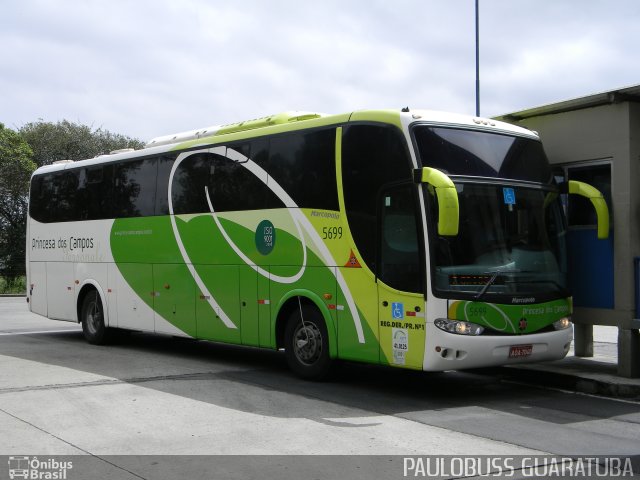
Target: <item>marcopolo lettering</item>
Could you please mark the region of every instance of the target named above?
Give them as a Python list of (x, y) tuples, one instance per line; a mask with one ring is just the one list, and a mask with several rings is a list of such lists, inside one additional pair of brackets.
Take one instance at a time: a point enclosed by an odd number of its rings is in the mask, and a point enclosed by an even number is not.
[(535, 303), (537, 298), (533, 297), (528, 297), (524, 298), (518, 297), (513, 297), (512, 299), (512, 303), (514, 304), (518, 304)]

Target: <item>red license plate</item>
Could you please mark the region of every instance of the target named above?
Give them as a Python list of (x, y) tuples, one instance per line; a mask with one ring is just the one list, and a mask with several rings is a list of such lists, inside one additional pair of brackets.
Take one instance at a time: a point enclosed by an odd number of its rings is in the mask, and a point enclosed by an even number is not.
[(512, 347), (511, 345), (509, 353), (509, 358), (522, 358), (530, 356), (532, 354), (533, 346), (531, 345), (517, 345)]

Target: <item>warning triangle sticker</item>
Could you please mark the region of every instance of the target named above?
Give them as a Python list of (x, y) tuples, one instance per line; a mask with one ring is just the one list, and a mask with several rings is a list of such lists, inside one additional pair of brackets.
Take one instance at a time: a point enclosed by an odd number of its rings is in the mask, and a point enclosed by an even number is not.
[(351, 249), (349, 259), (345, 265), (343, 266), (350, 268), (362, 268), (358, 260), (353, 251)]

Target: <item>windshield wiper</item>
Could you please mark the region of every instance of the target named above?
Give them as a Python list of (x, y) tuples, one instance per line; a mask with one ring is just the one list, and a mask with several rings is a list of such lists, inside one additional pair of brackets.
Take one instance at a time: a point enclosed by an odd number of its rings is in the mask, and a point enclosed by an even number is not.
[(491, 285), (493, 285), (497, 278), (499, 274), (507, 273), (518, 273), (522, 271), (517, 269), (513, 269), (511, 270), (498, 270), (486, 272), (486, 274), (492, 274), (492, 275), (479, 292), (474, 298), (475, 302), (481, 300)]
[(479, 301), (485, 294), (488, 289), (495, 281), (497, 277), (500, 272), (496, 270), (492, 275), (489, 280), (488, 280), (480, 291), (474, 298), (475, 301)]

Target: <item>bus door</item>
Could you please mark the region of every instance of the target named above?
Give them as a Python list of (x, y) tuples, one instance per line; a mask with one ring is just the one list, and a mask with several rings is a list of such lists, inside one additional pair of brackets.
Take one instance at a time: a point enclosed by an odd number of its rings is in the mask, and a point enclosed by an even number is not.
[(425, 324), (424, 299), (419, 236), (420, 232), (416, 208), (415, 185), (403, 184), (384, 189), (379, 197), (378, 218), (377, 281), (381, 354), (381, 361), (388, 364), (416, 368), (422, 368), (425, 338)]

